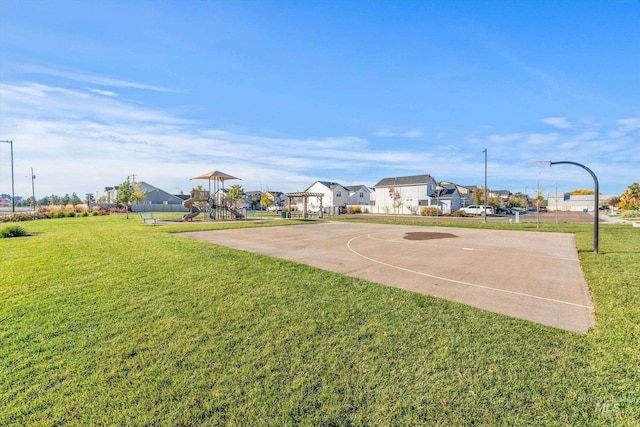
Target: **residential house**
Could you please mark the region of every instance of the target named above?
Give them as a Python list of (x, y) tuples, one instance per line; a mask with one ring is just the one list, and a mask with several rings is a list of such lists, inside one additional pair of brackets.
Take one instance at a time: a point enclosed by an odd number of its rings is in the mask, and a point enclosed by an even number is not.
[(308, 199), (308, 209), (312, 211), (318, 210), (321, 204), (326, 213), (336, 214), (343, 208), (350, 204), (350, 190), (338, 183), (323, 181), (317, 181), (303, 191), (310, 193), (319, 193), (323, 194), (321, 202), (313, 197)]
[[(376, 208), (379, 212), (392, 213), (396, 212), (401, 213), (410, 213), (415, 214), (419, 213), (419, 207), (426, 206), (438, 206), (439, 202), (435, 194), (438, 183), (431, 175), (420, 175), (384, 178), (375, 185), (375, 198)], [(397, 194), (397, 199), (394, 199), (393, 194)]]
[(459, 185), (455, 183), (447, 181), (440, 181), (440, 185), (446, 188), (451, 188), (452, 185), (457, 189), (459, 194), (461, 207), (464, 207), (475, 204), (474, 201), (474, 192), (478, 191), (478, 186), (465, 186)]
[(110, 204), (118, 203), (117, 202), (117, 194), (119, 187), (120, 186), (113, 186), (105, 187), (104, 192), (105, 190), (105, 203)]
[(288, 200), (285, 194), (285, 193), (277, 191), (269, 191), (264, 193), (269, 195), (269, 196), (273, 201), (273, 206), (276, 206), (280, 208), (284, 208), (287, 204), (287, 200)]
[(262, 191), (245, 191), (245, 197), (241, 204), (241, 207), (253, 210), (261, 209), (261, 205)]
[(368, 187), (364, 185), (356, 185), (352, 186), (344, 186), (349, 192), (349, 200), (348, 205), (352, 205), (367, 206), (371, 204), (371, 198), (372, 190)]
[(444, 214), (450, 214), (458, 210), (462, 207), (462, 202), (457, 185), (443, 182), (440, 183), (433, 194), (439, 207), (440, 212)]
[(146, 191), (146, 195), (145, 198), (132, 205), (132, 211), (136, 212), (147, 211), (153, 211), (156, 212), (161, 211), (182, 212), (188, 210), (182, 206), (183, 197), (171, 194), (159, 188), (142, 181), (137, 183), (142, 191)]

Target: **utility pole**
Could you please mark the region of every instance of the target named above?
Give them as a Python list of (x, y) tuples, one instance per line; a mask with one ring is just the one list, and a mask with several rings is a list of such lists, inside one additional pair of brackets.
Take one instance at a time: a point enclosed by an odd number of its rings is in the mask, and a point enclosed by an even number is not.
[(537, 184), (536, 205), (536, 228), (539, 229), (540, 227), (539, 215), (540, 209), (540, 172), (538, 172), (537, 180)]
[(32, 189), (33, 207), (34, 213), (36, 210), (36, 204), (35, 191), (34, 182), (36, 178), (36, 177), (33, 172), (33, 168), (31, 168), (31, 173)]
[(557, 183), (556, 181), (555, 194), (555, 216), (556, 224), (558, 224), (558, 188)]
[(484, 222), (487, 223), (487, 213), (488, 197), (487, 176), (487, 151), (486, 147), (483, 151), (485, 156), (485, 160), (484, 181), (484, 188), (485, 192), (484, 203)]

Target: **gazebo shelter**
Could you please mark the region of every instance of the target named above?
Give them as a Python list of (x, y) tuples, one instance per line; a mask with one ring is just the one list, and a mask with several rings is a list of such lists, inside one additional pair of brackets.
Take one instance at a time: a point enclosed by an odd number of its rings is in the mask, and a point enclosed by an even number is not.
[(308, 218), (308, 201), (309, 197), (317, 197), (319, 204), (319, 218), (323, 218), (323, 209), (322, 200), (325, 194), (321, 193), (300, 192), (288, 193), (287, 192), (286, 196), (288, 200), (288, 216), (291, 217), (291, 200), (302, 200), (302, 218), (304, 219)]

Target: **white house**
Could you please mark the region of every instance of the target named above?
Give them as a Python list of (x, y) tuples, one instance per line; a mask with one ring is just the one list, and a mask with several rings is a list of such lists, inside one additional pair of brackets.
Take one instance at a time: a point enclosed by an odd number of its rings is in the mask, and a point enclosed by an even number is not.
[(366, 206), (371, 204), (371, 200), (372, 190), (364, 185), (356, 185), (352, 186), (344, 186), (349, 192), (349, 205), (355, 205)]
[[(396, 212), (418, 214), (420, 206), (438, 206), (438, 200), (435, 193), (438, 185), (437, 181), (430, 175), (421, 175), (385, 178), (380, 181), (374, 186), (375, 190), (375, 197), (376, 209), (380, 212), (392, 213)], [(394, 202), (392, 195), (394, 193), (400, 197)]]
[[(325, 212), (333, 213), (337, 213), (336, 209), (344, 207), (350, 204), (350, 191), (346, 187), (334, 182), (317, 181), (304, 191), (310, 193), (323, 193), (322, 202), (321, 203)], [(313, 197), (308, 199), (308, 209), (312, 211), (320, 209), (320, 201)]]

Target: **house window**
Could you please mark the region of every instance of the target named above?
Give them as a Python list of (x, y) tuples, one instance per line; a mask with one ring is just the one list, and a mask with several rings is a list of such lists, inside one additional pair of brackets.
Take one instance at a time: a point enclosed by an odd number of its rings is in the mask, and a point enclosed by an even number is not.
[(337, 191), (336, 193), (336, 197), (339, 197), (337, 198), (341, 197), (341, 191)]
[(359, 195), (360, 198), (364, 198), (364, 192), (360, 192)]

